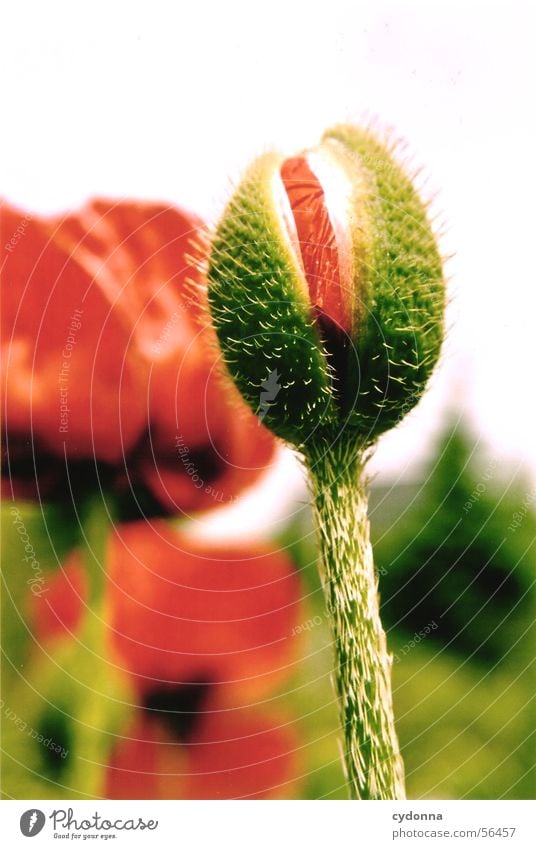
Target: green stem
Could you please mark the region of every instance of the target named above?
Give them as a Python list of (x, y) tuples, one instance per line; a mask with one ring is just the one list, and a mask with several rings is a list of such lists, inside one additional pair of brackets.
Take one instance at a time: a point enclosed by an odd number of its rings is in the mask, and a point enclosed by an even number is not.
[(78, 679), (81, 697), (73, 714), (77, 722), (77, 757), (73, 758), (71, 773), (69, 777), (71, 786), (84, 796), (95, 797), (102, 793), (103, 769), (88, 768), (88, 752), (94, 752), (96, 763), (105, 763), (112, 740), (107, 733), (107, 724), (113, 725), (115, 708), (108, 701), (106, 694), (111, 673), (108, 642), (108, 632), (106, 547), (113, 520), (112, 505), (105, 498), (103, 493), (95, 493), (89, 498), (80, 511), (81, 548), (84, 557), (88, 584), (87, 603), (77, 649), (77, 663), (82, 663), (86, 670), (93, 670), (89, 678), (80, 671)]
[(10, 701), (14, 711), (25, 718), (27, 725), (45, 738), (51, 738), (61, 749), (61, 758), (50, 761), (49, 750), (36, 739), (10, 722), (7, 741), (2, 739), (12, 766), (6, 784), (7, 792), (17, 798), (95, 798), (103, 795), (106, 763), (121, 731), (130, 719), (135, 700), (129, 676), (122, 672), (122, 660), (116, 659), (109, 643), (109, 622), (106, 562), (106, 543), (111, 525), (111, 517), (103, 495), (90, 495), (78, 512), (78, 539), (85, 561), (89, 589), (82, 622), (73, 638), (63, 633), (35, 646), (15, 687), (11, 688)]
[(364, 459), (362, 452), (340, 440), (332, 445), (325, 443), (308, 446), (306, 461), (310, 469), (314, 508), (320, 547), (322, 576), (334, 641), (336, 666), (335, 674), (345, 746), (345, 763), (352, 799), (405, 799), (404, 771), (395, 729), (391, 687), (391, 658), (387, 651), (385, 634), (380, 621), (378, 592), (370, 539), (363, 471)]
[(106, 588), (106, 546), (113, 517), (110, 512), (110, 506), (102, 493), (97, 493), (87, 500), (80, 513), (81, 538), (81, 545), (84, 552), (89, 587), (88, 592), (88, 608), (100, 610)]

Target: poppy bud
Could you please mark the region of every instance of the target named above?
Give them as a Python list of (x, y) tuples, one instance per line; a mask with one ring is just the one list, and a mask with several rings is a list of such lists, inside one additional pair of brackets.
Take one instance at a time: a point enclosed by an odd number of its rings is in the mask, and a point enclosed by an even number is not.
[(225, 360), (244, 397), (275, 433), (302, 449), (311, 438), (332, 438), (343, 429), (362, 444), (370, 443), (404, 416), (418, 400), (439, 354), (443, 333), (444, 285), (441, 260), (423, 202), (390, 148), (365, 129), (343, 125), (327, 131), (318, 147), (289, 158), (270, 152), (252, 163), (227, 207), (214, 235), (209, 268), (209, 299)]

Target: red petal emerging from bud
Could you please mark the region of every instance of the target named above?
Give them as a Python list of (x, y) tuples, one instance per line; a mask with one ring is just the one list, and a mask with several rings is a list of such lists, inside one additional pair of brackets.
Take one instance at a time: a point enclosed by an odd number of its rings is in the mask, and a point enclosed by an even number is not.
[(344, 291), (342, 278), (340, 249), (337, 238), (336, 229), (328, 211), (325, 194), (321, 184), (304, 155), (287, 159), (281, 169), (281, 175), (290, 204), (300, 245), (301, 257), (314, 313), (320, 325), (334, 325), (340, 330), (350, 333), (352, 321), (349, 293)]

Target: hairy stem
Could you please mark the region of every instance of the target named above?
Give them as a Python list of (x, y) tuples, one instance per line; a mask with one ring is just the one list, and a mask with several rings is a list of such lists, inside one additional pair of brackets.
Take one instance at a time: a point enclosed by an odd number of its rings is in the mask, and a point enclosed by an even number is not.
[(310, 470), (314, 509), (319, 539), (322, 576), (335, 647), (335, 675), (345, 747), (345, 763), (352, 799), (405, 799), (404, 771), (395, 729), (391, 687), (391, 658), (387, 650), (385, 634), (380, 621), (378, 592), (370, 539), (363, 471), (363, 454), (341, 440), (331, 445), (324, 443), (308, 447), (306, 460)]

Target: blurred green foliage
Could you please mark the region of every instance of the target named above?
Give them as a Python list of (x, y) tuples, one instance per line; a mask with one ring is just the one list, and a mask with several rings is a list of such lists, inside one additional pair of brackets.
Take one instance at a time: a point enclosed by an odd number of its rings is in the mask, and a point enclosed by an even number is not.
[(531, 647), (526, 634), (534, 622), (534, 602), (531, 590), (535, 575), (536, 551), (536, 519), (530, 509), (516, 528), (514, 518), (529, 495), (529, 487), (502, 476), (499, 462), (474, 452), (469, 437), (454, 429), (445, 438), (423, 485), (419, 488), (403, 487), (400, 494), (405, 505), (394, 524), (382, 523), (381, 497), (373, 506), (372, 530), (376, 564), (381, 573), (382, 615), (386, 627), (411, 635), (433, 620), (438, 626), (430, 636), (440, 647), (490, 667), (507, 660), (510, 665)]
[(12, 675), (20, 670), (35, 639), (29, 624), (29, 609), (33, 594), (46, 593), (48, 577), (57, 570), (68, 552), (80, 542), (80, 531), (78, 523), (69, 515), (66, 507), (55, 505), (41, 505), (6, 500), (1, 504), (2, 576), (1, 609), (2, 617), (2, 645), (3, 651), (2, 678), (4, 686)]
[(111, 749), (129, 718), (133, 699), (129, 682), (104, 643), (105, 614), (100, 603), (86, 606), (82, 626), (76, 637), (64, 636), (43, 640), (34, 631), (31, 613), (32, 594), (46, 597), (52, 576), (60, 567), (67, 554), (82, 541), (82, 526), (87, 519), (83, 512), (77, 515), (63, 506), (6, 502), (2, 506), (2, 656), (0, 714), (2, 733), (1, 789), (3, 798), (92, 798), (102, 795), (104, 770)]

